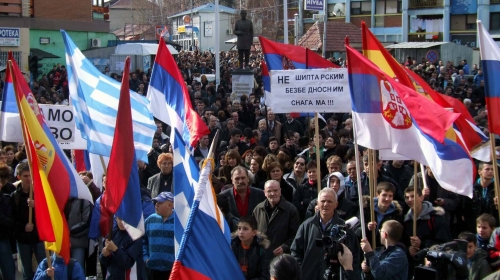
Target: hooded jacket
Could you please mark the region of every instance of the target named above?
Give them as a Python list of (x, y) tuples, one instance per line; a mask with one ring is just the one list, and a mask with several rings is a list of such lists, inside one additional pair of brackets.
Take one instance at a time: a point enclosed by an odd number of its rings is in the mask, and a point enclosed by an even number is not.
[[(247, 262), (246, 280), (265, 280), (270, 279), (269, 268), (270, 260), (267, 256), (266, 251), (269, 247), (270, 243), (266, 236), (259, 232), (255, 236), (246, 256)], [(236, 258), (239, 264), (243, 263), (242, 262), (241, 257), (244, 253), (243, 247), (241, 245), (241, 241), (235, 232), (234, 234), (233, 232), (231, 242), (231, 247)]]
[[(439, 207), (433, 207), (431, 203), (427, 201), (423, 201), (422, 206), (422, 211), (420, 215), (417, 219), (417, 235), (421, 241), (420, 249), (428, 248), (434, 245), (449, 242), (452, 238), (449, 227), (446, 222), (443, 208)], [(410, 237), (413, 236), (413, 211), (411, 208), (404, 218), (404, 231), (402, 239), (403, 242), (407, 248), (410, 246)]]
[[(376, 247), (383, 246), (380, 242), (380, 236), (379, 229), (382, 227), (383, 223), (389, 220), (395, 220), (403, 224), (403, 210), (401, 206), (398, 201), (394, 200), (392, 202), (388, 209), (383, 213), (379, 210), (378, 203), (378, 199), (377, 196), (374, 200), (374, 207), (375, 221), (377, 225), (375, 232), (376, 232), (376, 243), (377, 243)], [(369, 231), (367, 225), (369, 220), (371, 222), (370, 207), (370, 201), (369, 196), (364, 196), (362, 200), (367, 202), (364, 208), (364, 215), (366, 223), (365, 230), (367, 234), (371, 239), (371, 231)], [(360, 226), (356, 230), (357, 235), (361, 238), (362, 231)]]

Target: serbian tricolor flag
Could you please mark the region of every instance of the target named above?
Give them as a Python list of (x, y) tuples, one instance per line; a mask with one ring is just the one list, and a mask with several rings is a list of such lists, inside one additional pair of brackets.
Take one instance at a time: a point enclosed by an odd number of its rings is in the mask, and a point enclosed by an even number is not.
[(490, 132), (496, 134), (500, 134), (500, 81), (498, 77), (500, 70), (500, 50), (498, 46), (491, 36), (482, 24), (478, 19), (477, 24), (479, 37), (480, 51), (482, 61), (482, 65), (485, 84), (485, 97), (487, 109), (488, 127)]
[(211, 177), (215, 165), (213, 159), (206, 160), (200, 174), (199, 183), (195, 189), (195, 197), (189, 215), (186, 227), (174, 265), (170, 277), (171, 280), (191, 279), (204, 280), (212, 279), (215, 280), (224, 279), (241, 280), (245, 279), (239, 264), (225, 236), (221, 230), (224, 226), (225, 222), (222, 213), (218, 208), (215, 195), (212, 188)]
[[(346, 46), (348, 62), (349, 81), (351, 92), (353, 119), (355, 123), (355, 135), (359, 145), (375, 150), (388, 149), (397, 154), (417, 161), (431, 168), (437, 180), (443, 188), (456, 193), (472, 197), (473, 173), (473, 163), (464, 149), (455, 142), (445, 138), (445, 133), (448, 129), (459, 116), (459, 114), (450, 112), (419, 94), (415, 90), (402, 85), (383, 72), (374, 64), (353, 48)], [(449, 170), (455, 170), (462, 175), (459, 176)]]
[[(129, 77), (130, 57), (126, 57), (125, 63), (116, 120), (116, 126), (107, 174), (108, 182), (106, 186), (106, 190), (103, 194), (101, 200), (101, 209), (104, 208), (109, 214), (118, 216), (124, 223), (127, 231), (133, 240), (140, 238), (144, 233), (144, 221), (142, 213), (142, 208), (139, 178), (133, 134), (132, 113), (129, 88)], [(101, 231), (107, 235), (106, 231), (110, 227), (101, 227)], [(113, 223), (109, 219), (107, 223)]]
[(300, 46), (278, 43), (261, 36), (259, 38), (263, 54), (269, 70), (307, 69), (326, 68), (339, 68), (339, 66), (325, 59), (313, 51)]
[[(21, 125), (19, 115), (14, 89), (12, 83), (12, 79), (10, 71), (7, 66), (5, 77), (4, 80), (4, 84), (2, 96), (2, 102), (0, 114), (0, 140), (8, 142), (24, 142), (23, 135), (21, 129)], [(12, 56), (12, 52), (9, 50), (9, 60), (14, 60)]]
[(90, 192), (78, 175), (70, 162), (59, 146), (52, 134), (25, 79), (15, 61), (10, 57), (7, 70), (11, 76), (20, 115), (29, 160), (31, 164), (31, 170), (34, 192), (34, 198), (36, 202), (35, 213), (39, 239), (45, 242), (46, 249), (53, 251), (62, 256), (67, 264), (70, 259), (70, 246), (69, 231), (64, 213), (64, 208), (69, 198), (84, 199), (93, 202)]
[[(150, 84), (148, 88), (147, 98), (150, 100), (150, 109), (153, 114), (153, 116), (165, 123), (178, 130), (186, 144), (195, 147), (201, 137), (210, 133), (209, 129), (198, 114), (192, 107), (190, 97), (186, 85), (174, 59), (165, 44), (163, 38), (160, 38), (159, 45), (153, 68)], [(173, 139), (174, 133), (174, 129), (172, 129), (171, 139)]]
[(488, 145), (484, 143), (489, 139), (475, 125), (470, 114), (463, 104), (458, 100), (441, 94), (433, 90), (424, 80), (411, 70), (398, 63), (382, 45), (369, 29), (363, 21), (362, 24), (362, 47), (364, 56), (379, 67), (385, 74), (402, 84), (416, 91), (439, 105), (443, 108), (453, 108), (454, 113), (460, 113), (453, 126), (447, 131), (446, 136), (448, 139), (459, 144), (468, 153), (473, 157), (483, 161), (489, 161), (489, 153)]

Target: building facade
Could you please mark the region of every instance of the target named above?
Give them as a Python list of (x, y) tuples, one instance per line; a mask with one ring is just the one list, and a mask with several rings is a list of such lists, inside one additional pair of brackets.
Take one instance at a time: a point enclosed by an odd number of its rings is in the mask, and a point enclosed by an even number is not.
[(218, 43), (221, 51), (228, 51), (233, 45), (229, 44), (225, 44), (225, 41), (237, 37), (232, 33), (234, 17), (237, 13), (235, 9), (223, 6), (219, 6), (219, 30), (220, 38), (219, 43), (215, 41), (215, 32), (217, 32), (215, 25), (215, 4), (206, 4), (169, 17), (169, 20), (172, 26), (172, 42), (176, 43), (182, 46), (184, 50), (189, 50), (193, 44), (201, 51), (215, 50), (215, 45)]
[(39, 57), (43, 73), (47, 69), (51, 69), (53, 65), (58, 63), (65, 64), (65, 47), (59, 30), (63, 29), (69, 32), (78, 47), (84, 50), (94, 47), (107, 45), (108, 40), (115, 40), (114, 35), (112, 39), (109, 34), (109, 21), (107, 20), (108, 12), (104, 5), (104, 0), (0, 0), (0, 30), (14, 29), (19, 31), (18, 35), (19, 45), (8, 45), (11, 38), (0, 38), (0, 64), (6, 64), (6, 53), (10, 50), (14, 51), (15, 57), (24, 72), (28, 70), (28, 58), (31, 52), (46, 53), (47, 57)]

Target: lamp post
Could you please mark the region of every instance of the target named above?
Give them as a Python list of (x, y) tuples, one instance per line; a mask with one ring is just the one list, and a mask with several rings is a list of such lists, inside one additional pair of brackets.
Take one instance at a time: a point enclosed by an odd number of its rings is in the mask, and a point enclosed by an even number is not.
[(283, 6), (284, 11), (283, 12), (284, 31), (284, 42), (285, 44), (289, 44), (288, 35), (288, 5), (287, 1), (289, 0), (283, 0), (284, 5)]
[(323, 40), (322, 55), (325, 59), (326, 57), (326, 43), (327, 25), (328, 16), (327, 5), (327, 0), (323, 0), (324, 4), (324, 25)]

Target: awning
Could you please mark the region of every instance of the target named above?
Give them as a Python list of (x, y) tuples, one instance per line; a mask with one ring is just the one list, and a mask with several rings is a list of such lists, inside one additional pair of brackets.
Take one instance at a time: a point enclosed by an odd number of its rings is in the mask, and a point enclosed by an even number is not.
[(30, 51), (31, 53), (36, 55), (39, 58), (37, 59), (52, 58), (61, 58), (61, 57), (45, 51), (41, 50), (37, 48), (31, 48)]
[(429, 48), (445, 44), (448, 42), (406, 42), (402, 43), (389, 45), (384, 48), (389, 49), (411, 49), (420, 48), (422, 49)]

